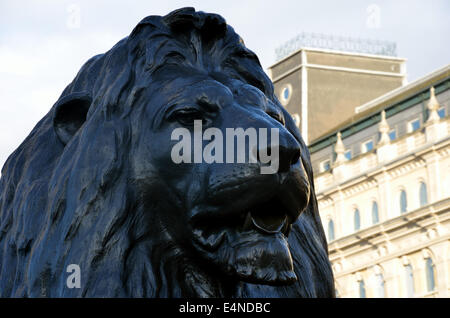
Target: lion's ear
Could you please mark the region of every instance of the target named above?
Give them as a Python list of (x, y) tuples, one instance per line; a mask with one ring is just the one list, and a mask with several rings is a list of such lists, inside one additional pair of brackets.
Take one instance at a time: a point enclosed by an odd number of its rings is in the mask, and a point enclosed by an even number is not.
[(83, 124), (86, 120), (87, 113), (92, 101), (90, 94), (86, 92), (75, 92), (77, 93), (72, 93), (60, 99), (55, 106), (53, 121), (55, 131), (58, 137), (64, 145), (66, 145)]

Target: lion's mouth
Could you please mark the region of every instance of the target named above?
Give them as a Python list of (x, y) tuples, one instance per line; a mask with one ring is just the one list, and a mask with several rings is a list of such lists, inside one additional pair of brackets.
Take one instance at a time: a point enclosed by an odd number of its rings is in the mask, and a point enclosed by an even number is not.
[(281, 234), (287, 238), (292, 226), (292, 214), (284, 204), (275, 196), (267, 201), (255, 204), (244, 210), (232, 213), (220, 214), (213, 214), (198, 216), (191, 221), (193, 226), (194, 240), (209, 251), (214, 251), (220, 246), (227, 235), (230, 231), (239, 236), (243, 233), (250, 232), (256, 232), (265, 236), (272, 236), (277, 234)]
[(291, 225), (289, 212), (278, 198), (274, 197), (269, 200), (251, 206), (245, 210), (231, 214), (227, 217), (217, 216), (205, 219), (200, 223), (196, 222), (193, 233), (195, 243), (203, 255), (211, 261), (217, 264), (225, 272), (231, 275), (236, 275), (241, 280), (251, 283), (275, 285), (284, 285), (294, 283), (297, 278), (293, 270), (293, 264), (287, 240)]
[(278, 200), (273, 199), (258, 205), (252, 207), (246, 212), (244, 221), (243, 226), (243, 230), (249, 230), (252, 228), (263, 234), (271, 234), (282, 233), (286, 236), (288, 236), (290, 227), (287, 214), (283, 212), (282, 206)]
[(293, 213), (280, 200), (275, 196), (269, 200), (251, 205), (244, 210), (223, 214), (210, 214), (208, 218), (204, 213), (201, 218), (194, 218), (193, 227), (193, 234), (194, 244), (204, 257), (217, 264), (225, 272), (231, 275), (237, 275), (241, 280), (252, 283), (275, 285), (284, 285), (292, 283), (297, 279), (295, 274), (287, 240), (293, 220)]

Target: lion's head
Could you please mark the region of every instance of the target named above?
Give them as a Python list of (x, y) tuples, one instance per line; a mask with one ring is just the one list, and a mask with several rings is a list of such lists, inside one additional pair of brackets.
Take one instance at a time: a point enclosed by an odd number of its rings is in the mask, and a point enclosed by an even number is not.
[[(327, 255), (327, 247), (317, 209), (309, 153), (292, 119), (274, 95), (272, 83), (263, 71), (255, 54), (246, 48), (242, 40), (221, 16), (184, 8), (163, 16), (150, 16), (141, 21), (129, 36), (120, 41), (110, 50), (89, 60), (49, 112), (8, 160), (3, 168), (0, 186), (0, 296), (33, 297), (127, 297), (231, 296), (244, 297), (334, 297), (333, 277)], [(260, 174), (261, 163), (175, 163), (170, 156), (175, 142), (170, 136), (175, 128), (193, 129), (193, 120), (201, 120), (204, 128), (215, 127), (224, 133), (227, 128), (277, 128), (279, 132), (279, 168), (276, 174)], [(81, 287), (71, 289), (66, 286), (68, 264), (78, 264), (81, 270)]]

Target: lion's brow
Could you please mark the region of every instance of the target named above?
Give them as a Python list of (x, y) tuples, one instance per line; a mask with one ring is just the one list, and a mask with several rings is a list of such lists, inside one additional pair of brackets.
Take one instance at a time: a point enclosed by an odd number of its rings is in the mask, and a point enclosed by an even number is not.
[(228, 52), (227, 56), (223, 60), (221, 64), (222, 68), (232, 70), (232, 72), (235, 72), (249, 84), (257, 88), (266, 94), (271, 94), (271, 83), (269, 79), (265, 77), (262, 68), (260, 71), (260, 63), (255, 53), (248, 49), (240, 45), (238, 46), (233, 46)]
[(170, 58), (177, 58), (186, 61), (186, 57), (183, 50), (174, 40), (163, 34), (158, 34), (158, 35), (151, 37), (149, 41), (147, 42), (145, 52), (145, 66), (146, 70), (153, 73), (165, 65)]

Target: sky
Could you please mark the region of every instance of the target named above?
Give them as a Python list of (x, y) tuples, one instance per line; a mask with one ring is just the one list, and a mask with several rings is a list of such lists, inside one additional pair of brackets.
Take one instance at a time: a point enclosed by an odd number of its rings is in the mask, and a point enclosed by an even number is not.
[(415, 0), (337, 0), (279, 0), (275, 1), (239, 0), (216, 1), (142, 0), (100, 0), (92, 1), (58, 0), (22, 1), (0, 0), (0, 167), (31, 131), (36, 124), (50, 109), (64, 89), (73, 79), (80, 68), (90, 57), (108, 50), (121, 39), (128, 35), (136, 24), (147, 15), (164, 15), (177, 8), (190, 6), (198, 10), (222, 15), (226, 20), (244, 40), (247, 46), (257, 54), (264, 69), (275, 63), (275, 49), (301, 32), (310, 32), (349, 37), (392, 41), (397, 43), (397, 56), (407, 58), (408, 81), (412, 81), (450, 63), (450, 0), (419, 1)]

